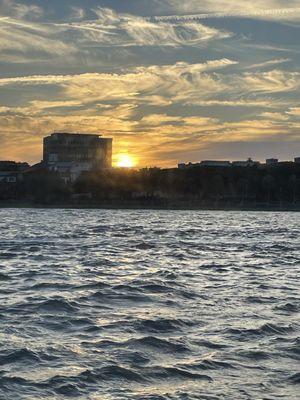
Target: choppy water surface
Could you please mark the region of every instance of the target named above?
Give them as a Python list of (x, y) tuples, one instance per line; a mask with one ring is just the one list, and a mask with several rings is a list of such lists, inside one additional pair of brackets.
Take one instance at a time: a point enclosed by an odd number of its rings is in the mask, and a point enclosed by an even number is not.
[(5, 400), (32, 399), (61, 399), (65, 398), (96, 399), (299, 399), (300, 367), (299, 279), (300, 261), (300, 213), (273, 213), (166, 211), (41, 210), (20, 210), (0, 210), (0, 366), (0, 398)]

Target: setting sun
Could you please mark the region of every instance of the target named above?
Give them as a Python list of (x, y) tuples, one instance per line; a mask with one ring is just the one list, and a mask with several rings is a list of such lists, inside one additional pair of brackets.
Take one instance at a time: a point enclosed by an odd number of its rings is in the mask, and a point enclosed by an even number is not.
[(118, 166), (116, 167), (126, 168), (130, 168), (134, 167), (136, 163), (135, 162), (134, 158), (127, 154), (120, 154), (119, 156), (118, 154), (116, 165)]

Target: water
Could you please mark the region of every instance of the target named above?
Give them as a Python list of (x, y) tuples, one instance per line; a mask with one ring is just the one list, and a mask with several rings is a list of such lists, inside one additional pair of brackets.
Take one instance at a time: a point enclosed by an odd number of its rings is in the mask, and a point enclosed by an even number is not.
[(163, 211), (44, 210), (0, 210), (0, 274), (0, 399), (11, 400), (28, 399), (148, 399), (299, 399), (300, 367), (299, 275), (300, 251), (300, 213)]

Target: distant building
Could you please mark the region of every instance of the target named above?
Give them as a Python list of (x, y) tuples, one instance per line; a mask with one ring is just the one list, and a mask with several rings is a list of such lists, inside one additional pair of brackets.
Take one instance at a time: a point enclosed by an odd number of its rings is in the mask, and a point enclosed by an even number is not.
[(255, 161), (253, 161), (250, 157), (248, 160), (242, 161), (237, 161), (229, 162), (231, 161), (213, 160), (206, 160), (202, 161), (199, 163), (190, 163), (192, 162), (186, 163), (188, 164), (182, 163), (178, 164), (178, 168), (181, 169), (192, 167), (200, 167), (198, 166), (205, 167), (246, 167), (259, 166), (261, 162)]
[(267, 165), (271, 165), (278, 164), (279, 162), (279, 160), (275, 158), (269, 158), (271, 159), (266, 159), (266, 163)]
[(253, 161), (250, 157), (248, 160), (242, 161), (234, 161), (232, 162), (232, 166), (239, 167), (249, 167), (258, 166), (260, 163), (257, 161)]
[(186, 164), (184, 163), (179, 163), (178, 165), (178, 169), (182, 169), (186, 168)]
[(295, 159), (294, 157), (294, 161), (296, 164), (300, 164), (300, 157), (296, 157)]
[(229, 161), (219, 161), (209, 160), (205, 160), (200, 163), (201, 166), (212, 167), (229, 167), (231, 166), (231, 162)]
[(0, 161), (0, 171), (13, 172), (21, 172), (29, 168), (29, 164), (25, 162), (6, 161)]
[(67, 182), (69, 180), (74, 181), (82, 172), (89, 171), (93, 169), (104, 169), (112, 167), (112, 138), (103, 138), (99, 135), (85, 134), (53, 133), (52, 135), (44, 138), (43, 161), (48, 169), (58, 172)]
[(23, 172), (29, 168), (29, 166), (27, 163), (23, 163), (12, 161), (0, 161), (0, 182), (4, 183), (11, 184), (17, 183), (17, 181), (22, 179), (23, 173)]

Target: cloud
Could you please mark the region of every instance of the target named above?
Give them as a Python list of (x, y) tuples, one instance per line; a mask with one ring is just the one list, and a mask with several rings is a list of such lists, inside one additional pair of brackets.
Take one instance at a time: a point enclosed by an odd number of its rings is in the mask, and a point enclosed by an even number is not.
[(251, 11), (240, 11), (224, 13), (224, 12), (213, 13), (203, 14), (173, 15), (167, 16), (157, 16), (149, 17), (148, 20), (156, 22), (167, 22), (174, 21), (178, 22), (183, 21), (196, 21), (209, 19), (222, 18), (248, 18), (271, 19), (294, 19), (295, 17), (299, 18), (300, 14), (300, 7), (298, 8), (274, 9), (269, 10)]
[(49, 60), (55, 56), (61, 57), (55, 62), (59, 65), (65, 64), (66, 60), (73, 63), (81, 59), (98, 63), (101, 49), (107, 48), (110, 53), (115, 48), (142, 48), (151, 46), (162, 47), (196, 46), (202, 47), (212, 40), (219, 40), (230, 37), (231, 33), (204, 25), (196, 22), (185, 23), (151, 22), (142, 17), (126, 14), (118, 13), (110, 9), (99, 7), (93, 10), (95, 18), (90, 20), (85, 20), (86, 13), (84, 8), (72, 7), (67, 22), (37, 22), (33, 16), (42, 16), (42, 10), (33, 6), (25, 6), (9, 1), (5, 1), (6, 6), (1, 8), (3, 17), (0, 16), (0, 48), (2, 61), (9, 62), (28, 62)]
[(265, 119), (273, 121), (273, 123), (276, 121), (287, 121), (289, 118), (289, 116), (284, 113), (278, 112), (263, 112), (265, 113), (261, 113), (260, 116)]
[(275, 59), (266, 61), (261, 63), (255, 64), (253, 64), (247, 67), (246, 69), (261, 69), (271, 67), (275, 65), (276, 65), (289, 62), (292, 60), (289, 58), (282, 58), (278, 59)]
[(27, 4), (19, 3), (13, 0), (0, 0), (0, 14), (8, 16), (11, 16), (18, 19), (24, 19), (24, 18), (32, 20), (40, 19), (44, 14), (44, 12), (42, 8), (36, 5), (32, 4)]
[(292, 108), (285, 113), (289, 114), (290, 116), (299, 117), (300, 117), (300, 107), (294, 107)]
[(217, 106), (222, 107), (230, 107), (234, 108), (238, 107), (249, 108), (281, 108), (285, 105), (287, 105), (290, 103), (287, 101), (282, 99), (278, 100), (268, 97), (256, 99), (247, 97), (242, 98), (241, 99), (239, 95), (237, 99), (228, 99), (226, 100), (218, 99), (191, 101), (188, 100), (184, 102), (185, 105), (189, 105), (205, 107), (213, 107)]
[(157, 46), (200, 45), (211, 40), (227, 38), (231, 36), (230, 32), (221, 31), (204, 25), (199, 23), (170, 23), (150, 21), (142, 17), (135, 16), (128, 14), (119, 14), (110, 9), (99, 7), (93, 10), (98, 19), (76, 23), (60, 24), (56, 26), (63, 27), (67, 32), (72, 30), (77, 36), (79, 41), (101, 46), (118, 46), (122, 47), (135, 46)]
[[(0, 78), (0, 88), (17, 88), (23, 93), (23, 97), (29, 102), (30, 106), (34, 105), (35, 113), (43, 111), (48, 113), (53, 109), (61, 109), (65, 112), (67, 108), (82, 107), (88, 109), (103, 105), (101, 109), (108, 104), (127, 104), (131, 103), (140, 107), (167, 107), (171, 106), (182, 107), (210, 107), (221, 106), (225, 107), (264, 108), (276, 109), (293, 106), (293, 99), (288, 97), (293, 93), (297, 93), (300, 87), (300, 73), (277, 70), (265, 72), (248, 72), (241, 74), (233, 73), (225, 73), (225, 68), (236, 66), (237, 61), (227, 59), (213, 60), (204, 63), (190, 64), (183, 62), (179, 62), (173, 65), (155, 65), (147, 67), (135, 67), (121, 73), (91, 73), (72, 75), (37, 75), (7, 78)], [(34, 87), (47, 97), (48, 86), (52, 86), (52, 96), (50, 100), (38, 101), (30, 98), (32, 91), (29, 87)], [(277, 99), (269, 97), (277, 93), (285, 94), (285, 96)], [(17, 112), (22, 112), (19, 106)]]
[(0, 20), (0, 44), (1, 60), (8, 62), (31, 62), (36, 59), (43, 59), (55, 56), (61, 56), (66, 57), (67, 55), (74, 54), (75, 50), (74, 46), (66, 43), (59, 39), (59, 37), (54, 35), (51, 26), (34, 22), (20, 20), (10, 17), (2, 17)]
[(86, 13), (84, 9), (80, 7), (71, 6), (71, 15), (70, 13), (69, 19), (73, 21), (79, 21), (84, 19), (86, 15)]
[(166, 0), (164, 3), (157, 1), (158, 9), (161, 13), (172, 12), (172, 11), (176, 13), (172, 15), (167, 15), (157, 16), (152, 19), (159, 21), (188, 20), (199, 20), (211, 18), (240, 17), (239, 18), (247, 17), (259, 19), (292, 20), (299, 20), (300, 16), (300, 9), (298, 0), (289, 0), (287, 8), (287, 2), (284, 0), (254, 0), (250, 2), (243, 2), (242, 6), (235, 0), (204, 0), (200, 2), (197, 0), (188, 0), (184, 1), (178, 0)]
[(286, 92), (291, 92), (299, 90), (300, 86), (300, 72), (293, 72), (278, 70), (273, 70), (267, 72), (247, 73), (236, 77), (236, 81), (240, 86), (240, 90), (247, 92), (275, 93)]
[(0, 87), (11, 86), (42, 86), (55, 85), (63, 90), (65, 99), (70, 100), (79, 100), (84, 103), (95, 101), (119, 100), (124, 101), (136, 99), (147, 102), (147, 97), (154, 104), (157, 98), (163, 98), (165, 102), (179, 102), (183, 100), (199, 100), (200, 92), (202, 98), (211, 94), (212, 90), (216, 93), (225, 89), (227, 85), (208, 73), (208, 72), (236, 65), (236, 61), (225, 59), (209, 61), (205, 63), (191, 64), (180, 62), (173, 65), (142, 67), (138, 67), (121, 74), (95, 73), (91, 73), (76, 75), (54, 75), (17, 77), (0, 79)]

